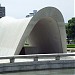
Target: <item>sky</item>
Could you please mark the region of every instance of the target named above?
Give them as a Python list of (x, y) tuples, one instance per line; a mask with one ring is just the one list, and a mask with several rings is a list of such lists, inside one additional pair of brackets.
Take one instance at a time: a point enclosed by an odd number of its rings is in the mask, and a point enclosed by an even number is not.
[(65, 22), (65, 23), (69, 22), (67, 21), (72, 18), (73, 16), (74, 18), (74, 11), (75, 13), (74, 6), (75, 8), (74, 4), (74, 0), (0, 0), (1, 6), (4, 6), (6, 9), (6, 16), (9, 16), (20, 19), (23, 18), (27, 17), (25, 16), (32, 12), (34, 11), (32, 10), (39, 10), (45, 7), (52, 6), (50, 7), (55, 7), (60, 10), (63, 15)]

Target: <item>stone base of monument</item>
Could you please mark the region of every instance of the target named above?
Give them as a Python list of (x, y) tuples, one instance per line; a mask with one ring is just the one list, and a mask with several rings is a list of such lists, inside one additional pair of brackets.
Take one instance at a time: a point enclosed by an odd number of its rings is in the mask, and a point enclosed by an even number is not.
[[(49, 50), (45, 49), (41, 49), (36, 47), (30, 47), (32, 46), (28, 47), (23, 47), (20, 52), (19, 55), (23, 55), (32, 54), (46, 54), (53, 53), (57, 53), (53, 51), (52, 53), (52, 51), (48, 49)], [(51, 51), (51, 52), (50, 53), (50, 51)], [(60, 51), (60, 53), (61, 53), (61, 52)]]
[(38, 54), (42, 52), (37, 48), (35, 47), (23, 47), (21, 50), (19, 55), (23, 55), (30, 54)]

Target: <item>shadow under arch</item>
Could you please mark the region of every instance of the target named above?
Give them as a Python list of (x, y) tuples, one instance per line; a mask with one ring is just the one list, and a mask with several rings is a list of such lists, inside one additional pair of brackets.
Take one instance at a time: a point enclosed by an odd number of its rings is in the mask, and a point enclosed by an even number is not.
[(63, 52), (62, 46), (60, 33), (58, 25), (56, 21), (51, 18), (44, 18), (40, 20), (39, 20), (34, 27), (30, 34), (28, 38), (28, 42), (30, 45), (30, 46), (38, 48), (38, 53), (59, 53)]
[(39, 52), (42, 53), (57, 53), (66, 52), (66, 44), (65, 46), (66, 42), (66, 36), (65, 29), (64, 20), (62, 15), (60, 11), (57, 9), (53, 7), (47, 7), (40, 10), (40, 11), (35, 14), (37, 15), (34, 15), (27, 26), (27, 27), (24, 33), (23, 32), (23, 36), (22, 36), (20, 41), (15, 52), (15, 54), (19, 54), (21, 52), (20, 50), (24, 44), (24, 40), (28, 39), (29, 44), (33, 47), (38, 47), (39, 51), (38, 54)]

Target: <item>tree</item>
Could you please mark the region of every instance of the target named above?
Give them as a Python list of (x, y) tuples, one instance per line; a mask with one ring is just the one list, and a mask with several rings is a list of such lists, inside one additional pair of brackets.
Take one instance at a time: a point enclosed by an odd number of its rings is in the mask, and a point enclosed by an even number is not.
[(73, 19), (68, 20), (68, 25), (67, 23), (66, 28), (67, 38), (70, 39), (75, 40), (75, 17), (71, 18)]

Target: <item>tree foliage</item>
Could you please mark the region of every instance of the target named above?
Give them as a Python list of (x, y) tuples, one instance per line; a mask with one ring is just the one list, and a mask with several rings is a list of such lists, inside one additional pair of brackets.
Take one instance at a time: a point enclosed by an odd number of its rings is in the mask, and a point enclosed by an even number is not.
[(66, 28), (67, 38), (70, 39), (75, 39), (75, 17), (71, 18), (73, 19), (68, 20), (68, 25), (67, 23)]

